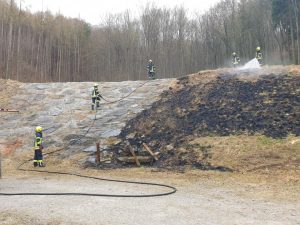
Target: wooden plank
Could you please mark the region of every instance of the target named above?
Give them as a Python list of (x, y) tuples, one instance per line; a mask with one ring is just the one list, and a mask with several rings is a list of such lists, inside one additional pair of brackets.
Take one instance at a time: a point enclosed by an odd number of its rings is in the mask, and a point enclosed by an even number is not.
[[(153, 158), (152, 156), (136, 156), (139, 162), (142, 163), (148, 163), (152, 162)], [(135, 158), (131, 156), (132, 157), (118, 157), (117, 160), (121, 162), (132, 163), (136, 163)]]
[(19, 113), (19, 111), (17, 110), (1, 109), (0, 108), (0, 112), (8, 112), (15, 113)]
[(144, 148), (148, 151), (153, 158), (157, 161), (158, 159), (157, 155), (144, 143), (143, 144)]
[(0, 179), (2, 179), (2, 154), (0, 149)]
[(132, 146), (129, 146), (129, 149), (134, 158), (135, 161), (138, 166), (142, 166), (141, 165), (136, 155)]
[(101, 161), (100, 156), (100, 142), (97, 142), (96, 145), (96, 164), (99, 165)]

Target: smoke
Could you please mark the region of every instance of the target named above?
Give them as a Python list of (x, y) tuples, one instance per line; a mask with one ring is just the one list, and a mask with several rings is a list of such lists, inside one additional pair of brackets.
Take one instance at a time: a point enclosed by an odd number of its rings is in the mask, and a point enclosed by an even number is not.
[(255, 58), (246, 63), (246, 64), (236, 68), (233, 70), (226, 72), (224, 72), (221, 74), (223, 78), (233, 78), (233, 77), (245, 80), (251, 80), (251, 81), (259, 79), (262, 75), (265, 75), (271, 73), (271, 69), (267, 67), (261, 67), (258, 60)]
[(239, 68), (239, 70), (247, 70), (256, 69), (260, 69), (261, 67), (257, 59), (255, 58), (253, 59), (247, 63), (242, 67)]

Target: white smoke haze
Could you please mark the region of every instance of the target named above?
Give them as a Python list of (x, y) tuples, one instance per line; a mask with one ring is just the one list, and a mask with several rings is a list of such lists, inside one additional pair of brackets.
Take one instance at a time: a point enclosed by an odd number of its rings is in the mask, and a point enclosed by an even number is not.
[(260, 69), (261, 67), (257, 59), (255, 58), (253, 59), (247, 63), (242, 67), (238, 68), (240, 70), (247, 70), (256, 69)]

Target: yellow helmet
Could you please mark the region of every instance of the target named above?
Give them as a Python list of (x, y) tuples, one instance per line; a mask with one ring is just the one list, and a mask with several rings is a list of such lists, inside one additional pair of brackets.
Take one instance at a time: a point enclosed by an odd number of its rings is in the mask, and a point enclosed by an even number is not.
[(43, 128), (41, 126), (37, 126), (35, 130), (36, 130), (37, 134), (38, 133), (42, 132)]
[(259, 51), (261, 51), (261, 49), (262, 48), (258, 47), (256, 49), (257, 53)]

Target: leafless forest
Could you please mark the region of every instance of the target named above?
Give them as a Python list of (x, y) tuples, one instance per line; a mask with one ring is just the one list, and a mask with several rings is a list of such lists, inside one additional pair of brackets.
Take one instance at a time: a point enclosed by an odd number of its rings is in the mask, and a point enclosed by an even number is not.
[(299, 29), (300, 13), (300, 0), (223, 0), (204, 14), (192, 15), (183, 7), (169, 8), (160, 8), (148, 3), (140, 12), (140, 16), (133, 16), (130, 11), (115, 15), (110, 15), (100, 21), (98, 26), (92, 26), (81, 19), (70, 19), (60, 15), (54, 15), (49, 12), (43, 12), (32, 14), (21, 5), (17, 5), (13, 0), (0, 0), (0, 77), (28, 82), (85, 81), (95, 80), (100, 81), (117, 81), (131, 79), (146, 79), (145, 65), (150, 57), (157, 66), (158, 77), (175, 77), (205, 69), (209, 69), (226, 66), (230, 66), (231, 55), (233, 51), (237, 52), (244, 62), (254, 57), (256, 47), (261, 45), (266, 63), (275, 64), (300, 64), (300, 33)]

